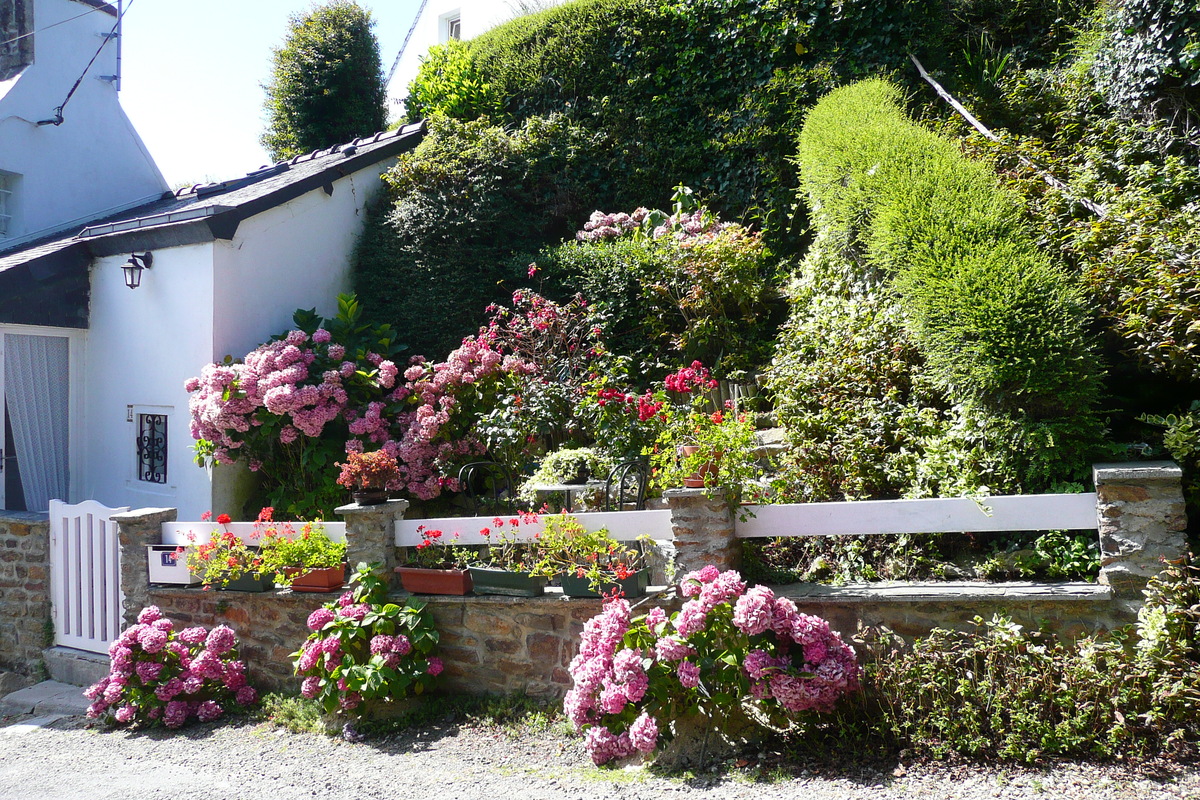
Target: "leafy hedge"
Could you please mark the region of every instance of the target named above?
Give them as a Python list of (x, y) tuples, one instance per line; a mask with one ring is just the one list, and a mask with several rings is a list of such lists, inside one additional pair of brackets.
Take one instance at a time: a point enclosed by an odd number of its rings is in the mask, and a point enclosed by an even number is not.
[(463, 63), (457, 50), (435, 50), (409, 88), (411, 119), (442, 113), (470, 118), (500, 105), (505, 120), (520, 121), (533, 116), (561, 112), (605, 138), (611, 149), (603, 154), (614, 181), (597, 188), (619, 207), (632, 207), (668, 194), (675, 183), (699, 187), (722, 217), (760, 222), (773, 245), (800, 220), (794, 208), (794, 141), (804, 109), (836, 85), (879, 72), (898, 72), (917, 82), (906, 55), (913, 51), (930, 67), (976, 80), (982, 50), (1014, 50), (1023, 63), (1046, 64), (1088, 4), (1083, 0), (1028, 0), (1018, 3), (987, 0), (849, 2), (764, 0), (579, 0), (510, 21), (465, 44), (471, 65)]
[(353, 259), (353, 278), (366, 314), (373, 320), (389, 323), (402, 332), (414, 352), (440, 358), (478, 330), (488, 304), (509, 301), (514, 290), (527, 283), (528, 265), (541, 246), (570, 236), (578, 219), (586, 218), (585, 197), (580, 188), (594, 159), (592, 137), (560, 116), (531, 119), (515, 130), (507, 130), (482, 119), (466, 123), (446, 118), (434, 119), (424, 141), (384, 176), (389, 193), (371, 213)]

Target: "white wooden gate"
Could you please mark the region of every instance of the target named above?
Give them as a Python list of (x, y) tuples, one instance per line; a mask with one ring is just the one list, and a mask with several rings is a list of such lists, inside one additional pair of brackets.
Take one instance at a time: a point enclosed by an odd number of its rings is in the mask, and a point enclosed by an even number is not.
[(113, 514), (129, 511), (129, 507), (109, 508), (94, 501), (71, 505), (53, 499), (50, 503), (51, 580), (55, 644), (98, 653), (107, 653), (108, 645), (118, 636), (121, 627), (122, 603), (119, 575), (119, 553), (116, 526), (110, 519)]

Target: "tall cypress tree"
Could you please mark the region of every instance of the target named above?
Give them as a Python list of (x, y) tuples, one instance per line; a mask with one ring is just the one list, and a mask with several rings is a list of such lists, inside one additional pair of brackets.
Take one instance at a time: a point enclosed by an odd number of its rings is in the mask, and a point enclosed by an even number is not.
[(273, 70), (270, 82), (263, 87), (266, 92), (267, 127), (259, 140), (275, 160), (281, 160), (382, 130), (386, 125), (386, 91), (378, 42), (372, 30), (374, 24), (369, 11), (351, 0), (334, 0), (307, 13), (291, 15), (285, 44), (273, 51)]

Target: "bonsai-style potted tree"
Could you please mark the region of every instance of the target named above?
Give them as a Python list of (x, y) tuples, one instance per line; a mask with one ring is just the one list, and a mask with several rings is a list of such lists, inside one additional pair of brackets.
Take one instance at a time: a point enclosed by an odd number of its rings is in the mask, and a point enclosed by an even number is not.
[(353, 499), (361, 505), (375, 505), (387, 500), (389, 487), (398, 482), (400, 475), (396, 458), (383, 450), (362, 453), (352, 452), (347, 454), (346, 462), (336, 464), (342, 469), (336, 482), (351, 491)]

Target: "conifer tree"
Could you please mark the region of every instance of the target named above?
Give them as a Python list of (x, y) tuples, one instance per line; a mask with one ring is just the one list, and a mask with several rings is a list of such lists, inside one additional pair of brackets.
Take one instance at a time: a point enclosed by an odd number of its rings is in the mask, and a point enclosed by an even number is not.
[(374, 24), (369, 11), (351, 0), (335, 0), (303, 14), (291, 15), (285, 43), (273, 51), (273, 70), (270, 82), (263, 87), (266, 92), (267, 127), (259, 140), (275, 160), (281, 160), (382, 130), (386, 125), (386, 91), (378, 42), (372, 30)]

